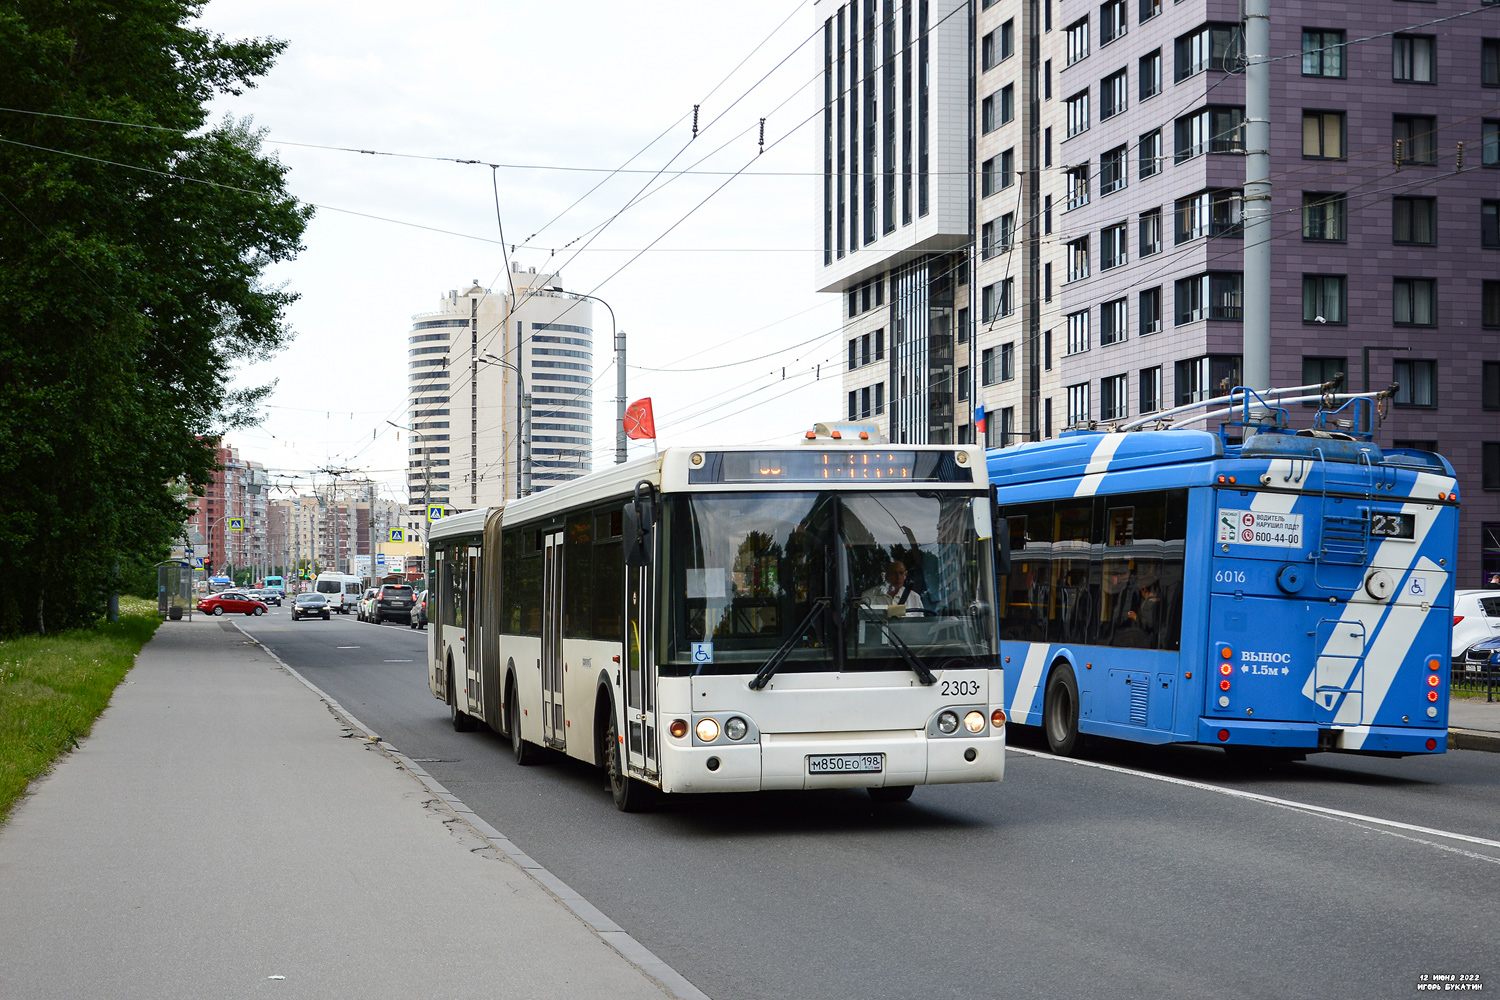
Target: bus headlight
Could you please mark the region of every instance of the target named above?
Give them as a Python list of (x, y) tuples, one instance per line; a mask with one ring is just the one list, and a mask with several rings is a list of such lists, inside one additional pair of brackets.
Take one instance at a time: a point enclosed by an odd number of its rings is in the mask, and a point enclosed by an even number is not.
[(951, 734), (957, 731), (959, 723), (959, 719), (956, 713), (950, 710), (945, 710), (938, 716), (937, 723), (939, 730), (945, 734)]
[(744, 738), (748, 731), (748, 723), (743, 719), (736, 716), (727, 720), (724, 726), (725, 735), (732, 741), (738, 741)]
[(964, 718), (964, 726), (969, 733), (977, 734), (983, 731), (986, 725), (985, 718), (982, 712), (975, 710), (967, 713)]
[(695, 731), (698, 739), (705, 743), (715, 742), (720, 733), (720, 728), (718, 723), (714, 718), (701, 718), (697, 723)]

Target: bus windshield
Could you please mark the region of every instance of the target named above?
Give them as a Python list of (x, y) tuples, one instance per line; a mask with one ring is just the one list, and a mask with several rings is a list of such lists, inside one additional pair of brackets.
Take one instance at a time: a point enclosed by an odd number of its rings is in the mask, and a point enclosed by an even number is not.
[(951, 492), (806, 492), (677, 495), (666, 497), (664, 642), (660, 658), (663, 674), (753, 674), (792, 636), (796, 641), (777, 672), (909, 670), (902, 644), (929, 669), (995, 665), (990, 548), (975, 529), (974, 503), (988, 500)]

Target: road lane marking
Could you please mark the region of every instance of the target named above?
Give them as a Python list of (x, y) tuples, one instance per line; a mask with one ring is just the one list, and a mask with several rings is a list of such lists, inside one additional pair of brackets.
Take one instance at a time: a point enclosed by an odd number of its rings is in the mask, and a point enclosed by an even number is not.
[(387, 659), (382, 662), (389, 663), (410, 663), (415, 661), (410, 659)]
[(357, 649), (362, 648), (359, 646), (337, 646), (336, 649)]
[[(1006, 748), (1008, 753), (1015, 753), (1145, 778), (1164, 783), (1208, 791), (1232, 797), (1344, 820), (1374, 824), (1381, 827), (1445, 838), (1500, 850), (1500, 841), (1433, 828), (1290, 800), (1264, 794), (1226, 787), (1099, 762), (1061, 757), (1048, 753), (1012, 746)], [(1470, 855), (1499, 863), (1500, 859), (1479, 855)]]

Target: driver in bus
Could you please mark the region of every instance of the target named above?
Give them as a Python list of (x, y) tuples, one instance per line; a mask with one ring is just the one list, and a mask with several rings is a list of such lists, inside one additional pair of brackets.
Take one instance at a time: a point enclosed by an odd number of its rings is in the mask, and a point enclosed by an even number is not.
[(870, 607), (880, 607), (905, 606), (909, 615), (913, 609), (920, 609), (924, 607), (921, 597), (907, 582), (907, 568), (902, 560), (894, 560), (888, 565), (884, 581), (870, 588), (863, 593), (862, 598)]

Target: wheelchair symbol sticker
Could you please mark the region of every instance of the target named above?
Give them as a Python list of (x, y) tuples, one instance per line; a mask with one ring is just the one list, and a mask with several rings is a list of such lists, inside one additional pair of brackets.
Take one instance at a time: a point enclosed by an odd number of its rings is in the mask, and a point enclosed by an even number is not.
[(1414, 596), (1425, 596), (1426, 592), (1426, 582), (1425, 577), (1417, 576), (1413, 576), (1410, 581), (1410, 593)]
[(710, 664), (714, 662), (712, 642), (691, 642), (691, 661), (696, 664)]

